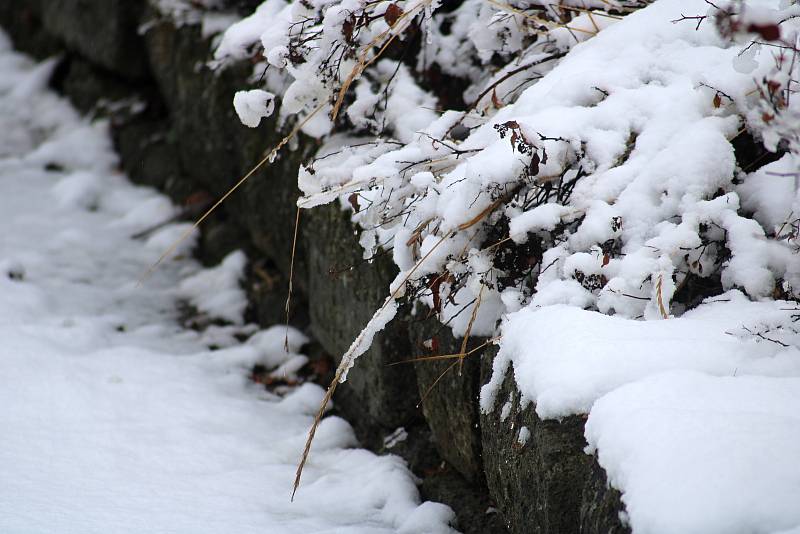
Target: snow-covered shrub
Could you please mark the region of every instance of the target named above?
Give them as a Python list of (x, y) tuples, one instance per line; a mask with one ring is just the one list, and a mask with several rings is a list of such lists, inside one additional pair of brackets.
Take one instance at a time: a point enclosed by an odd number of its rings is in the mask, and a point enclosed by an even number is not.
[(566, 304), (629, 318), (659, 319), (679, 315), (708, 297), (736, 287), (752, 299), (800, 297), (798, 162), (800, 157), (800, 108), (795, 97), (800, 6), (791, 1), (757, 0), (714, 4), (697, 0), (572, 0), (568, 1), (422, 0), (267, 0), (251, 15), (229, 29), (216, 52), (219, 63), (261, 54), (265, 59), (256, 69), (261, 86), (280, 97), (280, 120), (298, 122), (305, 134), (325, 140), (319, 154), (298, 173), (302, 208), (339, 201), (361, 228), (360, 241), (366, 258), (389, 248), (400, 271), (382, 308), (345, 357), (345, 369), (366, 347), (373, 334), (393, 317), (399, 300), (423, 300), (458, 334), (494, 335), (504, 314), (530, 306)]

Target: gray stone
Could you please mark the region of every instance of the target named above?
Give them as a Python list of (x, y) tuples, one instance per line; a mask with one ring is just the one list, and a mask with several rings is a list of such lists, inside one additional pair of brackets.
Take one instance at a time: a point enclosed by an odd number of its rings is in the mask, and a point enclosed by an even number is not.
[[(591, 458), (582, 451), (586, 445), (583, 434), (584, 417), (572, 416), (560, 420), (541, 420), (536, 414), (532, 405), (522, 407), (512, 374), (509, 370), (498, 395), (494, 411), (481, 416), (481, 429), (483, 444), (483, 458), (489, 491), (502, 512), (511, 531), (516, 534), (578, 533), (581, 527), (581, 511), (584, 487), (589, 477)], [(511, 401), (511, 411), (505, 420), (501, 420), (502, 405)], [(488, 357), (484, 363), (484, 383), (488, 380), (492, 360)], [(520, 432), (525, 427), (530, 434), (524, 445), (519, 442)]]
[(145, 4), (144, 0), (45, 0), (42, 12), (42, 21), (45, 29), (60, 39), (71, 49), (82, 55), (92, 62), (110, 71), (129, 78), (141, 78), (147, 75), (147, 66), (146, 55), (142, 53), (143, 43), (138, 33), (141, 14)]
[(491, 501), (485, 487), (472, 484), (468, 482), (450, 466), (445, 465), (435, 472), (429, 473), (424, 477), (420, 491), (423, 498), (439, 502), (443, 502), (450, 506), (456, 514), (456, 528), (464, 534), (507, 534), (508, 530), (504, 524), (502, 516)]
[(115, 116), (112, 120), (112, 134), (124, 171), (134, 182), (155, 187), (169, 194), (178, 204), (182, 204), (194, 191), (193, 185), (182, 176), (179, 164), (175, 157), (177, 149), (170, 127), (167, 121), (142, 114), (134, 114), (129, 116)]
[[(480, 353), (475, 353), (463, 359), (423, 360), (415, 363), (420, 397), (425, 418), (432, 430), (439, 454), (470, 482), (485, 485), (481, 457), (481, 442), (478, 403), (480, 372)], [(454, 339), (449, 327), (443, 325), (434, 317), (422, 319), (429, 312), (425, 306), (418, 306), (417, 314), (420, 318), (412, 324), (411, 333), (415, 357), (459, 353), (463, 339)], [(424, 347), (427, 340), (435, 340), (435, 350), (431, 351)], [(476, 338), (469, 341), (468, 350), (484, 341)]]
[(81, 113), (93, 116), (113, 117), (117, 116), (126, 117), (130, 115), (130, 110), (136, 104), (143, 106), (152, 99), (153, 94), (145, 94), (148, 89), (142, 84), (137, 84), (113, 75), (107, 71), (101, 70), (85, 59), (79, 56), (71, 55), (64, 60), (60, 70), (60, 90), (69, 97), (72, 103)]
[(624, 511), (620, 492), (609, 485), (605, 472), (599, 465), (595, 456), (592, 456), (589, 478), (584, 489), (583, 500), (581, 510), (581, 532), (592, 534), (630, 534), (630, 527), (623, 521)]
[(412, 427), (405, 427), (407, 438), (390, 448), (385, 447), (382, 437), (371, 448), (379, 453), (389, 453), (401, 456), (407, 463), (412, 472), (422, 480), (419, 488), (421, 499), (444, 503), (451, 507), (456, 515), (456, 528), (464, 534), (508, 534), (502, 518), (489, 496), (487, 488), (483, 485), (470, 483), (448, 463), (442, 460), (436, 449), (432, 433), (425, 421), (420, 421)]
[[(249, 260), (249, 273), (245, 286), (250, 307), (248, 319), (258, 324), (265, 325), (282, 324), (285, 320), (285, 304), (287, 295), (288, 279), (281, 271), (276, 268), (271, 260), (262, 256), (258, 256), (256, 251), (252, 251), (248, 256)], [(308, 304), (304, 293), (298, 291), (293, 294), (290, 306), (290, 315), (292, 324), (297, 327), (304, 328), (308, 326)]]
[(56, 37), (50, 34), (43, 28), (41, 13), (41, 0), (5, 0), (0, 3), (0, 24), (11, 39), (16, 49), (29, 54), (38, 59), (54, 56), (62, 51), (62, 46)]
[(223, 194), (234, 181), (240, 170), (239, 157), (235, 140), (229, 133), (232, 124), (238, 122), (232, 108), (233, 93), (225, 93), (245, 84), (246, 74), (226, 72), (224, 76), (237, 78), (237, 85), (225, 88), (218, 77), (205, 66), (211, 54), (210, 43), (202, 38), (200, 26), (175, 21), (151, 7), (145, 15), (145, 41), (153, 75), (169, 111), (171, 123), (177, 140), (178, 156), (181, 166), (187, 177), (214, 195)]
[[(214, 72), (207, 65), (212, 53), (211, 40), (203, 39), (199, 24), (178, 23), (151, 7), (145, 16), (147, 31), (144, 36), (153, 74), (169, 109), (174, 134), (178, 140), (177, 153), (182, 171), (200, 189), (205, 189), (215, 197), (220, 197), (264, 157), (264, 153), (280, 141), (282, 134), (276, 128), (275, 118), (263, 121), (257, 129), (247, 128), (239, 122), (232, 105), (234, 92), (248, 86), (249, 68), (245, 63)], [(300, 163), (314, 148), (314, 143), (301, 139), (296, 150), (284, 149), (276, 160), (252, 175), (244, 185), (226, 201), (221, 212), (245, 229), (255, 248), (273, 261), (288, 283), (295, 218), (295, 202), (299, 195), (296, 185), (297, 169)], [(301, 290), (305, 289), (306, 273), (302, 239), (296, 254), (294, 285)]]
[(233, 8), (243, 15), (247, 15), (253, 12), (264, 0), (221, 0), (221, 5), (227, 8)]
[[(309, 268), (308, 294), (312, 333), (331, 354), (338, 361), (388, 295), (388, 285), (398, 271), (387, 256), (378, 257), (370, 264), (363, 261), (354, 228), (347, 215), (336, 205), (319, 206), (303, 214), (308, 219), (304, 231)], [(416, 382), (413, 365), (390, 365), (410, 358), (411, 350), (407, 332), (407, 318), (400, 312), (384, 331), (376, 335), (371, 348), (357, 360), (345, 383), (338, 387), (334, 402), (338, 403), (357, 429), (369, 426), (390, 431), (397, 427), (410, 425), (421, 416), (416, 407)]]

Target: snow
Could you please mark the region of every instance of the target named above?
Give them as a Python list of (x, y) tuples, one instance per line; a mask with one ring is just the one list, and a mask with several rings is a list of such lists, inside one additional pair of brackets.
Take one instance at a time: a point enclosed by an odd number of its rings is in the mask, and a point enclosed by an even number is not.
[(792, 214), (800, 212), (800, 198), (796, 193), (800, 188), (796, 171), (800, 166), (797, 156), (790, 154), (786, 154), (779, 160), (764, 166), (748, 176), (738, 189), (743, 200), (743, 207), (753, 213), (753, 217), (770, 233), (776, 235), (785, 234), (790, 225)]
[(390, 449), (394, 447), (408, 438), (408, 434), (404, 427), (398, 427), (397, 429), (383, 439), (383, 445), (385, 449)]
[[(739, 291), (732, 291), (704, 303), (680, 317), (661, 321), (638, 321), (564, 305), (522, 310), (509, 316), (503, 326), (501, 348), (494, 361), (492, 380), (481, 391), (481, 408), (486, 412), (498, 409), (497, 393), (507, 370), (511, 369), (524, 405), (532, 403), (539, 417), (557, 419), (576, 413), (589, 415), (585, 433), (591, 455), (595, 453), (612, 486), (621, 491), (627, 519), (634, 533), (769, 533), (800, 526), (800, 469), (795, 462), (800, 441), (800, 329), (796, 325), (800, 307), (789, 301), (750, 301)], [(507, 402), (498, 416), (502, 422), (507, 416)], [(525, 442), (521, 429), (518, 442)]]
[(242, 123), (249, 127), (254, 128), (258, 126), (262, 118), (270, 117), (274, 109), (274, 96), (272, 93), (258, 89), (247, 91), (239, 91), (235, 93), (233, 101), (234, 108)]
[(397, 313), (398, 305), (395, 299), (390, 296), (385, 300), (383, 305), (379, 308), (364, 328), (354, 340), (351, 345), (342, 357), (342, 359), (337, 369), (338, 378), (340, 382), (344, 382), (349, 372), (355, 364), (357, 358), (367, 351), (371, 345), (375, 335), (384, 329)]
[(524, 447), (527, 443), (530, 438), (530, 430), (524, 426), (520, 428), (519, 433), (517, 439), (517, 443), (520, 447)]
[(224, 258), (219, 266), (201, 271), (182, 280), (179, 286), (179, 294), (196, 307), (199, 311), (234, 324), (244, 324), (244, 314), (247, 304), (246, 294), (240, 284), (244, 277), (244, 270), (247, 260), (245, 254), (241, 251), (234, 251)]
[(558, 418), (577, 413), (588, 413), (597, 399), (623, 385), (669, 370), (689, 369), (719, 376), (748, 375), (779, 376), (800, 376), (800, 334), (773, 338), (793, 344), (787, 347), (751, 336), (745, 328), (753, 332), (761, 325), (792, 323), (793, 303), (777, 301), (753, 302), (737, 291), (732, 291), (676, 318), (665, 321), (637, 321), (563, 305), (549, 306), (534, 310), (527, 308), (510, 315), (502, 329), (501, 349), (495, 359), (492, 380), (483, 388), (481, 402), (484, 410), (489, 411), (494, 405), (496, 392), (510, 364), (524, 401), (535, 403), (536, 413), (543, 418)]
[(796, 460), (800, 444), (800, 378), (771, 378), (756, 376), (716, 377), (701, 373), (683, 371), (662, 374), (621, 387), (597, 401), (586, 425), (586, 436), (591, 448), (598, 450), (600, 464), (607, 470), (611, 485), (625, 490), (622, 499), (634, 532), (644, 534), (675, 532), (690, 534), (743, 534), (770, 533), (800, 528), (800, 465)]
[(210, 38), (222, 33), (230, 26), (239, 21), (240, 17), (236, 14), (228, 13), (204, 12), (202, 17), (201, 28), (201, 35), (205, 38)]
[[(118, 171), (105, 123), (89, 123), (45, 87), (54, 62), (37, 65), (10, 50), (8, 40), (0, 33), (0, 311), (0, 427), (0, 532), (124, 532), (417, 533), (449, 533), (453, 512), (441, 504), (420, 503), (414, 479), (401, 459), (359, 449), (350, 426), (337, 416), (323, 419), (294, 504), (289, 501), (297, 461), (324, 390), (309, 382), (277, 396), (245, 378), (253, 364), (262, 363), (274, 372), (292, 373), (302, 358), (303, 334), (280, 326), (258, 333), (242, 344), (235, 337), (252, 333), (252, 325), (213, 326), (199, 332), (182, 328), (178, 302), (189, 295), (207, 313), (241, 323), (242, 298), (237, 285), (245, 257), (235, 252), (218, 267), (206, 271), (187, 256), (189, 248), (164, 263), (140, 286), (137, 280), (185, 225), (169, 225), (144, 239), (130, 237), (172, 217), (176, 209), (153, 190), (130, 185)], [(282, 348), (288, 334), (289, 354)]]
[[(347, 206), (354, 192), (360, 206), (351, 217), (359, 225), (365, 257), (373, 257), (381, 246), (392, 246), (394, 260), (410, 284), (425, 285), (425, 276), (443, 272), (458, 276), (459, 287), (445, 282), (439, 319), (450, 324), (455, 335), (463, 335), (470, 322), (470, 309), (482, 294), (472, 334), (495, 335), (501, 318), (524, 307), (566, 304), (629, 318), (659, 319), (685, 311), (673, 298), (690, 278), (720, 276), (723, 290), (742, 289), (752, 299), (769, 298), (780, 285), (791, 295), (800, 287), (796, 240), (786, 224), (800, 201), (796, 178), (785, 176), (779, 186), (760, 187), (775, 172), (787, 172), (797, 165), (794, 157), (750, 174), (737, 167), (732, 142), (746, 126), (760, 132), (763, 125), (753, 113), (756, 83), (774, 70), (775, 54), (762, 50), (753, 56), (749, 40), (723, 35), (711, 19), (702, 24), (674, 22), (684, 13), (707, 13), (711, 7), (701, 0), (660, 0), (621, 19), (601, 13), (574, 17), (569, 29), (545, 21), (546, 35), (523, 51), (525, 23), (497, 7), (464, 2), (454, 14), (440, 14), (451, 25), (449, 37), (433, 27), (433, 63), (444, 57), (444, 42), (482, 56), (521, 54), (495, 73), (469, 71), (472, 93), (509, 74), (508, 104), (499, 106), (488, 92), (473, 104), (479, 112), (433, 112), (435, 102), (415, 84), (408, 67), (385, 59), (376, 60), (352, 86), (353, 101), (342, 112), (359, 135), (331, 135), (324, 141), (317, 160), (300, 169), (301, 208), (338, 201)], [(342, 15), (352, 3), (301, 4), (270, 1), (227, 31), (216, 55), (241, 59), (259, 39), (269, 60), (290, 46), (308, 61), (296, 64), (272, 63), (295, 78), (283, 96), (282, 116), (309, 114), (320, 102), (333, 100), (349, 63), (333, 74), (324, 68), (329, 42), (342, 47)], [(511, 241), (541, 248), (541, 257), (531, 257), (531, 274), (509, 280), (509, 268), (498, 266), (488, 236), (505, 219)], [(752, 17), (761, 20), (776, 1), (751, 1)], [(317, 135), (326, 136), (332, 127), (326, 108), (318, 114)], [(363, 45), (380, 34), (380, 23), (352, 38)], [(525, 85), (511, 75), (520, 64), (536, 68), (519, 74), (532, 79)], [(735, 68), (744, 53), (756, 64), (745, 74)], [(289, 24), (310, 17), (314, 11), (320, 25)], [(438, 65), (448, 73), (468, 75), (457, 66)], [(464, 139), (447, 137), (458, 127), (465, 131)], [(408, 2), (405, 12), (420, 9), (420, 2)], [(780, 220), (785, 239), (775, 239)], [(421, 299), (432, 304), (430, 290)]]

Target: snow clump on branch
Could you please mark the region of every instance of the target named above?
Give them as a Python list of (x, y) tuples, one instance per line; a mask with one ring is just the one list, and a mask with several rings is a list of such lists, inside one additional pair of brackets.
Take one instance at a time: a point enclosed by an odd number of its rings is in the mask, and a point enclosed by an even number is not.
[(382, 248), (390, 249), (400, 270), (391, 297), (424, 301), (456, 334), (497, 335), (502, 317), (523, 308), (565, 304), (627, 318), (660, 319), (680, 315), (710, 297), (736, 288), (752, 299), (797, 299), (800, 294), (798, 164), (800, 156), (798, 106), (789, 87), (797, 68), (798, 6), (768, 0), (722, 4), (678, 0), (638, 1), (501, 2), (474, 0), (446, 4), (435, 0), (381, 1), (266, 0), (255, 13), (227, 30), (215, 55), (220, 63), (262, 53), (267, 89), (281, 95), (280, 123), (308, 119), (301, 131), (324, 140), (316, 158), (300, 168), (301, 208), (339, 201), (353, 213), (366, 259)]

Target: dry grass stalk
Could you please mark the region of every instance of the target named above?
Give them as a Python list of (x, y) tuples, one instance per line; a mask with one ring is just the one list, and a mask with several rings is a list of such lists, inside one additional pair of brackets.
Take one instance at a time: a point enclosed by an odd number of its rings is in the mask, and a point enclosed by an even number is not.
[(506, 203), (518, 193), (522, 187), (522, 185), (518, 185), (511, 191), (493, 202), (474, 217), (468, 221), (458, 226), (457, 229), (459, 231), (467, 229), (473, 226), (482, 220), (487, 216), (493, 212), (500, 206)]
[[(549, 30), (557, 28), (564, 28), (570, 31), (575, 31), (593, 36), (598, 32), (578, 28), (571, 27), (567, 24), (562, 24), (553, 22), (522, 11), (507, 4), (504, 4), (495, 0), (486, 0), (491, 4), (495, 6), (499, 9), (522, 17), (532, 21), (537, 24), (545, 27)], [(547, 32), (535, 30), (533, 32), (542, 35), (546, 35)]]
[(287, 297), (285, 305), (286, 323), (286, 329), (284, 343), (284, 348), (287, 354), (289, 353), (288, 338), (288, 331), (290, 316), (290, 306), (293, 289), (293, 276), (297, 242), (301, 208), (297, 206), (293, 236), (288, 285)]
[(459, 376), (461, 376), (463, 364), (463, 361), (466, 355), (466, 349), (469, 338), (470, 337), (472, 328), (482, 301), (482, 296), (485, 286), (481, 284), (481, 288), (478, 295), (463, 339), (460, 352), (461, 355), (459, 359)]
[[(590, 19), (594, 16), (598, 16), (622, 21), (623, 17), (614, 15), (600, 11), (583, 8), (574, 6), (562, 5), (558, 5), (557, 8), (582, 13), (586, 13)], [(599, 29), (596, 24), (592, 21), (593, 24), (599, 32)], [(554, 4), (550, 4), (551, 9)]]
[(137, 286), (142, 284), (166, 258), (170, 256), (195, 230), (201, 223), (256, 172), (268, 162), (272, 162), (278, 153), (290, 140), (296, 136), (305, 124), (325, 106), (321, 104), (293, 128), (290, 133), (286, 136), (270, 151), (248, 172), (241, 178), (218, 200), (201, 216), (171, 245), (167, 249), (158, 259), (155, 263), (148, 268), (138, 280)]
[(396, 299), (405, 284), (424, 262), (440, 245), (456, 233), (452, 231), (444, 235), (414, 266), (405, 276), (402, 281), (384, 302), (382, 306), (375, 312), (366, 326), (357, 337), (344, 355), (328, 388), (313, 422), (297, 469), (291, 499), (293, 500), (299, 485), (303, 469), (307, 461), (316, 431), (339, 382), (352, 363), (353, 354), (360, 348), (366, 332), (370, 331), (373, 322), (377, 320), (388, 305)]
[(468, 356), (489, 345), (494, 343), (500, 339), (499, 337), (489, 339), (465, 353), (461, 352), (452, 354), (424, 356), (387, 364), (388, 366), (392, 366), (404, 364), (413, 363), (420, 361), (435, 361), (439, 360), (461, 358), (465, 356)]
[(657, 280), (656, 287), (656, 296), (657, 302), (659, 309), (660, 314), (661, 314), (663, 319), (668, 319), (669, 315), (664, 305), (662, 288), (663, 284), (663, 275), (659, 275)]
[(425, 391), (420, 400), (415, 407), (419, 408), (433, 389), (444, 376), (456, 365), (462, 360), (459, 356), (459, 359), (455, 361), (444, 370)]

